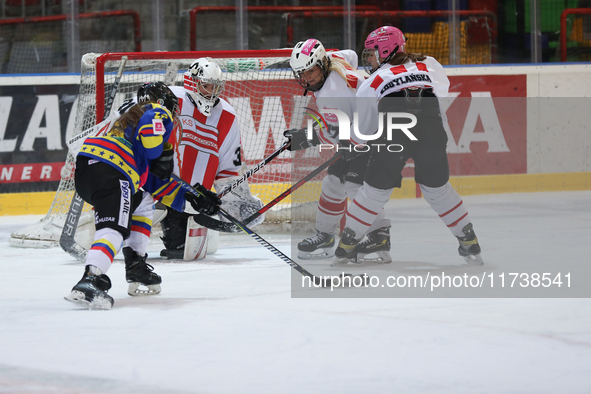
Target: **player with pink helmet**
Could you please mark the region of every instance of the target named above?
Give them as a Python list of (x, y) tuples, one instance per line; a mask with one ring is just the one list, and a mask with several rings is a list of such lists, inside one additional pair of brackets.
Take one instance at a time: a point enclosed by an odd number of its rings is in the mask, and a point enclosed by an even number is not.
[(370, 33), (365, 42), (365, 48), (362, 54), (363, 65), (367, 67), (373, 72), (388, 58), (399, 52), (405, 52), (405, 48), (406, 40), (401, 30), (392, 26), (383, 26)]

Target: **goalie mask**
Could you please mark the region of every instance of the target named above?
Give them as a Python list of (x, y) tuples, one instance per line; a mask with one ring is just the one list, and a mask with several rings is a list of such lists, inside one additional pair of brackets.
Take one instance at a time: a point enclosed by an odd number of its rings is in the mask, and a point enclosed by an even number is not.
[(225, 82), (220, 67), (208, 58), (200, 58), (194, 62), (184, 76), (184, 87), (186, 91), (192, 99), (201, 113), (206, 116), (210, 116), (212, 110), (224, 89)]
[(379, 58), (384, 59), (391, 55), (401, 52), (405, 52), (405, 48), (406, 40), (401, 30), (392, 26), (384, 26), (375, 30), (369, 34), (365, 42), (365, 48), (362, 54), (362, 60), (364, 65), (374, 71), (378, 68), (381, 63)]
[(324, 84), (329, 73), (330, 60), (323, 45), (317, 39), (307, 39), (309, 40), (298, 42), (295, 46), (292, 52), (290, 62), (290, 66), (297, 81), (305, 89), (311, 91), (317, 91), (321, 89)]
[(145, 83), (138, 89), (137, 96), (137, 102), (141, 104), (147, 102), (155, 102), (163, 106), (169, 110), (173, 116), (179, 115), (178, 100), (176, 96), (164, 82), (148, 82), (150, 83)]

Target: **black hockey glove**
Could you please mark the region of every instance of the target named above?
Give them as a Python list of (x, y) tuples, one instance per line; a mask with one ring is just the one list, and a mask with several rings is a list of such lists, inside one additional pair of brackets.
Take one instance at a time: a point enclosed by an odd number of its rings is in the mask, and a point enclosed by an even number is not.
[(306, 149), (310, 147), (318, 145), (320, 142), (316, 133), (317, 132), (313, 132), (313, 136), (312, 140), (307, 140), (307, 131), (306, 127), (301, 129), (292, 129), (284, 131), (284, 136), (290, 140), (291, 144), (288, 150), (291, 151), (297, 151)]
[(197, 183), (192, 187), (202, 194), (200, 196), (196, 196), (191, 193), (186, 193), (185, 196), (186, 201), (188, 201), (196, 211), (208, 215), (214, 215), (218, 213), (222, 202), (221, 201), (217, 194), (207, 189), (199, 183)]
[(174, 168), (174, 160), (173, 162), (174, 150), (172, 144), (168, 143), (164, 143), (164, 149), (160, 157), (152, 161), (150, 168), (150, 172), (157, 177), (163, 180), (169, 180), (173, 172)]

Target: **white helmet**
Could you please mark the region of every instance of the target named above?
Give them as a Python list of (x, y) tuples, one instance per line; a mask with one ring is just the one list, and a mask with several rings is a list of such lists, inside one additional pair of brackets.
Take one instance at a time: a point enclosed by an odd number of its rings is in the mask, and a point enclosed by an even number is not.
[(212, 110), (224, 88), (225, 83), (220, 67), (209, 58), (199, 58), (190, 66), (184, 77), (184, 88), (195, 103), (199, 111), (206, 116), (210, 116)]
[[(331, 61), (327, 55), (324, 47), (321, 42), (312, 38), (305, 41), (298, 42), (295, 46), (292, 52), (290, 62), (290, 66), (296, 79), (305, 90), (316, 91), (321, 89), (328, 75)], [(323, 75), (322, 81), (314, 85), (310, 85), (303, 76), (304, 72), (309, 70), (317, 65), (320, 67)]]

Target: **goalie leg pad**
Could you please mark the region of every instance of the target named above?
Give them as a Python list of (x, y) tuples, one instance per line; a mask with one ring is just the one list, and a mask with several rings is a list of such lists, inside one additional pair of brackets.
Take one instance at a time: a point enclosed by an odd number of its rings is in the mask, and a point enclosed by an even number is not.
[(205, 258), (208, 249), (207, 245), (208, 233), (208, 229), (196, 223), (192, 217), (189, 217), (186, 233), (183, 260), (197, 260)]

